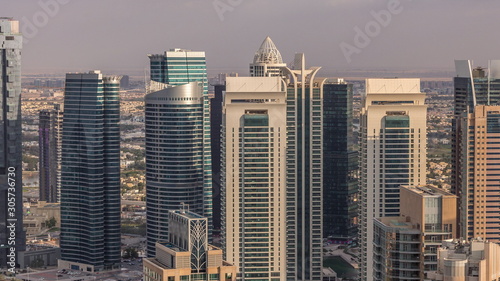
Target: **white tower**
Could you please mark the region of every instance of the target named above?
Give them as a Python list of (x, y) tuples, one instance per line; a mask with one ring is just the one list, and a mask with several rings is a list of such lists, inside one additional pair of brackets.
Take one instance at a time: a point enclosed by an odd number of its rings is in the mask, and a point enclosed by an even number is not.
[(286, 280), (286, 250), (287, 246), (286, 231), (286, 103), (285, 83), (278, 77), (228, 77), (226, 83), (226, 93), (223, 105), (222, 156), (222, 242), (227, 261), (238, 266), (238, 280)]
[(363, 98), (361, 117), (360, 148), (360, 222), (359, 233), (360, 253), (359, 260), (361, 280), (371, 280), (373, 273), (373, 218), (399, 216), (399, 191), (401, 185), (424, 185), (426, 181), (426, 116), (425, 93), (420, 93), (420, 79), (366, 79), (366, 94)]
[(279, 51), (269, 36), (264, 40), (259, 49), (255, 54), (253, 63), (250, 64), (250, 76), (255, 77), (275, 77), (273, 76), (283, 77), (282, 68), (287, 66), (283, 62), (282, 57)]

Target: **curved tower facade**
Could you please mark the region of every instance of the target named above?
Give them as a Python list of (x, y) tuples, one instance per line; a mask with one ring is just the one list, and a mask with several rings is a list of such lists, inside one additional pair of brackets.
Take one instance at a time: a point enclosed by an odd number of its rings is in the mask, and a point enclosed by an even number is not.
[(203, 82), (191, 82), (183, 85), (173, 86), (164, 85), (164, 89), (147, 94), (145, 98), (146, 146), (147, 230), (148, 256), (155, 256), (155, 242), (168, 241), (168, 216), (169, 210), (178, 210), (182, 204), (187, 205), (190, 211), (200, 214), (204, 214), (204, 202), (203, 123), (204, 105)]

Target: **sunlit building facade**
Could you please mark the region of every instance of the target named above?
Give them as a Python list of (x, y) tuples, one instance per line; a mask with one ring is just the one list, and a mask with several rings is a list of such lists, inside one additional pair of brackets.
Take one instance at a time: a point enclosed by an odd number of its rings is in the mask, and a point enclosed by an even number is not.
[(278, 77), (227, 77), (226, 92), (223, 105), (222, 156), (222, 242), (227, 261), (236, 265), (238, 270), (238, 280), (285, 280), (287, 256), (286, 216), (286, 97), (284, 81)]
[[(150, 62), (150, 72), (152, 81), (162, 83), (171, 86), (181, 86), (193, 82), (197, 82), (201, 83), (202, 89), (202, 118), (201, 122), (202, 136), (202, 150), (200, 155), (202, 159), (202, 181), (203, 187), (202, 196), (203, 200), (201, 204), (203, 210), (198, 213), (208, 218), (209, 224), (209, 239), (211, 239), (213, 226), (212, 219), (213, 206), (212, 205), (212, 198), (213, 194), (212, 187), (211, 134), (210, 125), (210, 107), (209, 102), (205, 52), (199, 51), (194, 51), (175, 48), (160, 54), (148, 55)], [(154, 246), (155, 240), (150, 240), (148, 246), (148, 255), (154, 256)], [(162, 224), (166, 229), (168, 222), (165, 214), (161, 220), (155, 223)], [(190, 148), (184, 147), (186, 153), (190, 151)], [(145, 186), (148, 190), (148, 179)], [(166, 174), (162, 176), (172, 176)], [(196, 150), (199, 148), (192, 148)]]
[(168, 210), (177, 210), (182, 205), (186, 205), (191, 211), (202, 214), (204, 210), (203, 151), (203, 84), (199, 82), (189, 82), (191, 83), (175, 86), (164, 85), (164, 89), (147, 94), (145, 98), (146, 160), (146, 180), (147, 232), (148, 256), (154, 256), (156, 241), (168, 241), (169, 233)]
[(360, 267), (360, 280), (371, 280), (373, 273), (373, 219), (381, 217), (395, 217), (400, 215), (400, 186), (409, 184), (416, 185), (422, 185), (426, 183), (426, 116), (425, 93), (420, 93), (420, 79), (366, 79), (366, 94), (363, 98), (360, 121), (360, 186), (359, 241), (360, 249), (358, 262)]

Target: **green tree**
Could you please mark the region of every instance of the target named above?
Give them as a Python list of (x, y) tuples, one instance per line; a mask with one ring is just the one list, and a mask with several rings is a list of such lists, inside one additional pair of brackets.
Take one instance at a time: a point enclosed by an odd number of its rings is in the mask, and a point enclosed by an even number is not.
[(136, 249), (129, 247), (130, 248), (126, 248), (124, 254), (123, 253), (123, 258), (127, 259), (132, 258), (138, 258), (138, 253)]
[(50, 229), (51, 228), (55, 227), (56, 226), (57, 220), (53, 217), (52, 216), (49, 220), (45, 221), (45, 226)]

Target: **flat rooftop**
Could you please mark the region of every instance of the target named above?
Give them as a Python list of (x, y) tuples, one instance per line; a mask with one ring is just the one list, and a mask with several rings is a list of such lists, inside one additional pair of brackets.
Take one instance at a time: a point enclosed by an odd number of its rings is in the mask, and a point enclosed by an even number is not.
[(389, 227), (396, 229), (402, 229), (417, 233), (421, 233), (418, 229), (414, 228), (413, 224), (411, 222), (407, 222), (405, 217), (384, 217), (380, 218), (376, 218), (376, 220), (380, 222), (386, 226)]
[(423, 196), (427, 195), (430, 196), (456, 196), (448, 192), (443, 189), (438, 188), (428, 185), (430, 186), (402, 186), (402, 188), (404, 188), (413, 192), (419, 194)]
[(174, 211), (170, 211), (181, 216), (183, 216), (190, 219), (197, 219), (206, 218), (196, 213), (188, 211), (182, 210), (176, 210)]

